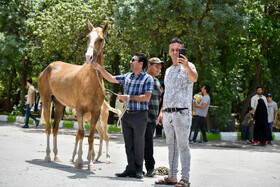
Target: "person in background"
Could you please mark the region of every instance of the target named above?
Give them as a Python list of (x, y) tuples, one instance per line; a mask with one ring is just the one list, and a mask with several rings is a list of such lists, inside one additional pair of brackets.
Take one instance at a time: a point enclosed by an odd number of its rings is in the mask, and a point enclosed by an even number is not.
[(268, 117), (267, 108), (263, 99), (260, 98), (258, 101), (257, 107), (254, 116), (255, 123), (254, 128), (254, 140), (252, 143), (252, 145), (259, 145), (259, 141), (260, 143), (260, 145), (266, 145), (266, 142), (272, 140), (272, 136), (271, 132), (269, 128), (268, 121)]
[[(159, 113), (162, 107), (164, 94), (165, 88), (164, 83), (163, 81), (160, 85), (161, 93), (161, 95), (159, 107)], [(155, 138), (162, 137), (162, 134), (163, 126), (159, 124), (157, 124), (156, 127), (156, 133)]]
[(268, 104), (267, 106), (267, 100), (265, 96), (263, 94), (262, 96), (263, 90), (261, 86), (258, 86), (256, 89), (257, 94), (252, 97), (251, 100), (251, 106), (256, 113), (257, 104), (258, 106), (258, 101), (259, 99), (263, 99), (267, 108)]
[(250, 127), (253, 123), (254, 119), (253, 118), (254, 111), (252, 107), (248, 107), (247, 112), (243, 121), (241, 124), (241, 138), (243, 143), (249, 143), (247, 144), (251, 143), (249, 139), (250, 139)]
[(162, 65), (163, 61), (162, 61), (158, 58), (154, 57), (150, 59), (149, 58), (148, 65), (147, 74), (149, 74), (152, 78), (153, 76), (154, 83), (154, 87), (150, 101), (148, 107), (149, 107), (148, 114), (148, 118), (145, 136), (145, 143), (144, 156), (145, 166), (147, 171), (146, 175), (149, 177), (153, 177), (156, 174), (154, 170), (155, 164), (155, 160), (153, 156), (154, 151), (153, 146), (153, 137), (156, 125), (159, 112), (160, 97), (161, 97), (160, 83), (156, 76), (158, 76), (161, 72)]
[[(268, 107), (268, 119), (269, 127), (272, 134), (273, 130), (273, 126), (276, 122), (277, 120), (277, 116), (278, 108), (277, 103), (273, 101), (273, 95), (272, 93), (268, 93), (267, 95)], [(272, 142), (271, 141), (267, 141), (269, 142), (267, 143), (272, 145)]]
[(30, 109), (31, 109), (34, 104), (35, 106), (35, 89), (33, 85), (32, 84), (32, 79), (30, 78), (26, 80), (27, 84), (29, 88), (28, 90), (28, 94), (25, 96), (27, 100), (26, 103), (26, 121), (24, 126), (21, 127), (24, 128), (29, 128), (29, 124), (28, 126), (29, 121), (29, 117), (31, 117), (35, 122), (37, 128), (39, 124), (39, 120), (38, 120), (30, 113)]
[(192, 118), (193, 116), (192, 125), (190, 131), (189, 140), (191, 140), (191, 135), (195, 125), (194, 122), (195, 124), (196, 115), (195, 113), (196, 107), (195, 105), (200, 103), (203, 96), (202, 97), (202, 93), (201, 88), (199, 88), (194, 96), (192, 110)]
[(201, 90), (202, 90), (203, 96), (201, 101), (200, 104), (195, 104), (196, 110), (196, 118), (195, 131), (192, 141), (191, 139), (191, 143), (197, 142), (196, 141), (197, 136), (198, 132), (199, 127), (200, 128), (203, 136), (203, 140), (198, 143), (204, 143), (208, 142), (206, 135), (206, 117), (209, 109), (210, 103), (210, 98), (209, 94), (210, 90), (210, 86), (206, 85), (204, 85)]

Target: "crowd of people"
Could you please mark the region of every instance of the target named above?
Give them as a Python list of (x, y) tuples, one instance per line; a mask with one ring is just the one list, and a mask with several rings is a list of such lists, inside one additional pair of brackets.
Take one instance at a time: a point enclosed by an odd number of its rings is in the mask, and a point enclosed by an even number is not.
[(263, 94), (263, 90), (260, 86), (256, 88), (256, 94), (251, 99), (251, 105), (248, 109), (244, 119), (241, 124), (241, 138), (243, 143), (252, 143), (252, 145), (261, 145), (272, 144), (272, 138), (273, 126), (277, 120), (277, 114), (278, 110), (277, 103), (273, 101), (273, 93), (268, 93), (265, 98)]

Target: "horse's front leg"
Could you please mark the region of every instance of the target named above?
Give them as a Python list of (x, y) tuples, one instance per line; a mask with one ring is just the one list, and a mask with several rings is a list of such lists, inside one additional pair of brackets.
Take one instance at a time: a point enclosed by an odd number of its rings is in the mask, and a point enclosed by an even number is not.
[(89, 170), (93, 170), (94, 169), (93, 164), (94, 160), (93, 159), (95, 158), (94, 147), (93, 148), (94, 142), (94, 137), (96, 124), (98, 120), (100, 114), (100, 110), (99, 112), (95, 112), (91, 114), (92, 118), (91, 116), (90, 125), (90, 133), (88, 139), (89, 146), (88, 155), (87, 160), (88, 158), (88, 168)]
[(83, 126), (83, 119), (82, 119), (83, 117), (82, 112), (77, 112), (78, 129), (77, 136), (76, 134), (76, 139), (77, 139), (79, 144), (78, 157), (75, 162), (75, 167), (78, 169), (82, 169), (83, 167), (83, 161), (82, 156), (83, 152), (82, 148), (83, 144), (83, 140), (85, 133)]

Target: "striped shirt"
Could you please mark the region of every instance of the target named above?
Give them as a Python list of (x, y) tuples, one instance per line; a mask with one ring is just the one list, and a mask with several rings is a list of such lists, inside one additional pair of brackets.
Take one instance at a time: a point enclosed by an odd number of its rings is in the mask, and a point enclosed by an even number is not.
[(149, 103), (148, 118), (148, 123), (153, 123), (155, 125), (157, 124), (157, 120), (159, 112), (160, 97), (161, 97), (160, 83), (158, 79), (156, 78), (154, 78), (154, 87), (152, 95)]
[[(123, 75), (120, 75), (116, 76), (116, 78), (120, 84), (122, 84), (124, 88), (124, 94), (134, 96), (141, 95), (147, 92), (153, 93), (153, 84), (154, 86), (153, 78), (144, 71), (142, 71), (139, 75), (135, 76), (134, 77), (134, 73), (127, 73)], [(129, 112), (130, 111), (141, 110), (146, 110), (150, 109), (148, 107), (149, 102), (138, 102), (130, 100), (128, 107)]]

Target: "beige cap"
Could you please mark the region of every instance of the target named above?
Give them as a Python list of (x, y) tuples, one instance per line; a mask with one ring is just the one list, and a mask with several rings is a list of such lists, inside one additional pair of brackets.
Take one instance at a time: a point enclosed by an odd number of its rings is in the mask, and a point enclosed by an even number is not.
[(158, 58), (156, 57), (151, 58), (149, 59), (149, 63), (158, 63), (159, 64), (164, 62), (162, 61)]

